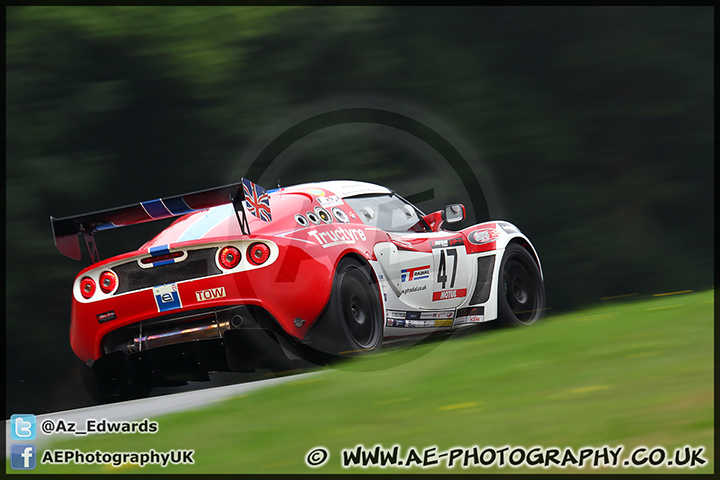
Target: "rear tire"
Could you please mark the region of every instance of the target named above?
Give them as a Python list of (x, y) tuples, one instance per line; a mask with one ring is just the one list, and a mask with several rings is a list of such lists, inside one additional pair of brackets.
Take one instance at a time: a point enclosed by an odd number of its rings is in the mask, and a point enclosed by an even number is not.
[(352, 258), (344, 258), (339, 263), (335, 274), (331, 296), (324, 311), (311, 330), (310, 341), (313, 348), (324, 354), (343, 357), (379, 350), (383, 339), (383, 321), (379, 290), (368, 268)]
[(539, 269), (533, 258), (527, 250), (519, 245), (513, 243), (508, 245), (503, 256), (499, 274), (498, 311), (499, 319), (507, 325), (516, 326), (530, 326), (544, 316), (545, 304), (545, 288)]

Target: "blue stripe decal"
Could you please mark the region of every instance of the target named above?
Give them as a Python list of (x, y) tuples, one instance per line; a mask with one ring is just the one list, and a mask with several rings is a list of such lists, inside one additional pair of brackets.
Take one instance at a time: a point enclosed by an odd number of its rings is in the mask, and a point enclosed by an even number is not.
[(151, 200), (152, 201), (141, 202), (141, 204), (150, 217), (156, 220), (167, 218), (172, 216), (172, 213), (168, 209), (163, 203), (161, 199)]
[(166, 260), (158, 262), (152, 263), (153, 267), (155, 267), (168, 264), (176, 263), (175, 260), (176, 259), (168, 259), (170, 260)]
[(175, 198), (171, 199), (167, 199), (163, 200), (163, 203), (170, 212), (174, 215), (180, 215), (193, 212), (195, 210), (189, 207), (185, 201), (181, 198)]
[(197, 240), (201, 238), (212, 229), (232, 215), (234, 215), (233, 207), (230, 203), (212, 208), (199, 220), (180, 236), (176, 243), (192, 240)]
[(150, 246), (149, 252), (153, 257), (156, 256), (167, 254), (169, 254), (169, 245), (161, 245), (163, 246), (151, 247)]

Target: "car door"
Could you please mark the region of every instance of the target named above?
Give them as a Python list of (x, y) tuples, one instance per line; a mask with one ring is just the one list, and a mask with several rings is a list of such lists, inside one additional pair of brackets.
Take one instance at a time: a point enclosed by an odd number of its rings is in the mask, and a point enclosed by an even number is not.
[(389, 236), (390, 241), (377, 246), (376, 255), (392, 289), (405, 306), (412, 309), (431, 310), (443, 310), (452, 309), (460, 305), (467, 295), (468, 278), (467, 255), (462, 236), (447, 232), (437, 233), (396, 233)]
[(429, 239), (430, 246), (432, 253), (432, 264), (433, 268), (432, 289), (428, 296), (431, 307), (440, 309), (455, 308), (464, 302), (468, 294), (468, 285), (470, 274), (468, 266), (468, 258), (463, 236), (449, 232), (441, 232)]

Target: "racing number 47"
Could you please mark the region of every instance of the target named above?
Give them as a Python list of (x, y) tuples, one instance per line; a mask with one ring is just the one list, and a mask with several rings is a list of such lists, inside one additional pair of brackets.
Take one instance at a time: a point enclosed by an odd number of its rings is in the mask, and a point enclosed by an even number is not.
[(440, 283), (442, 289), (446, 289), (446, 284), (448, 280), (448, 273), (449, 257), (446, 261), (446, 256), (448, 257), (452, 256), (453, 258), (451, 279), (449, 288), (454, 288), (457, 270), (458, 256), (455, 248), (448, 249), (444, 249), (440, 251), (440, 258), (438, 268), (437, 283)]

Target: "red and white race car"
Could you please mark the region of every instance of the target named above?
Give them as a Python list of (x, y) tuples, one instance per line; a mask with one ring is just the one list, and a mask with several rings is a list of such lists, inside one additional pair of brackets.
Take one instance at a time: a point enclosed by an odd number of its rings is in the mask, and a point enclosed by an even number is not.
[[(236, 184), (73, 217), (51, 218), (55, 243), (60, 251), (71, 258), (81, 259), (80, 237), (85, 240), (93, 264), (79, 273), (73, 285), (70, 339), (73, 351), (89, 368), (83, 368), (97, 396), (146, 394), (152, 386), (181, 384), (189, 380), (208, 380), (208, 372), (284, 368), (295, 359), (317, 360), (379, 349), (385, 339), (449, 330), (498, 319), (513, 325), (530, 325), (541, 317), (546, 302), (540, 260), (530, 241), (513, 225), (504, 221), (484, 222), (459, 231), (442, 230), (443, 225), (464, 220), (464, 207), (458, 203), (427, 215), (386, 187), (355, 181), (332, 181), (300, 185), (268, 191), (246, 179)], [(176, 216), (180, 218), (135, 251), (100, 261), (93, 232)]]

